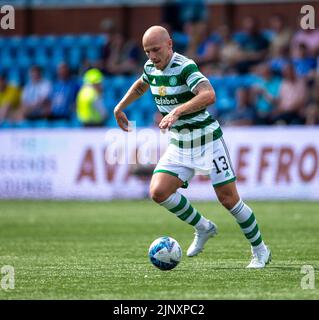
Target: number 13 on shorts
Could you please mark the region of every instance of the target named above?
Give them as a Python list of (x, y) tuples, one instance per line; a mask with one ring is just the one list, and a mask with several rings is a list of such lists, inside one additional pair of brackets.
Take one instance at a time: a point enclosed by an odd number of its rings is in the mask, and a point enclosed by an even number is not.
[(223, 138), (222, 137), (214, 141), (214, 157), (213, 162), (214, 166), (210, 175), (212, 182), (213, 186), (216, 187), (232, 182), (236, 180), (236, 176), (234, 171), (232, 165), (228, 150)]

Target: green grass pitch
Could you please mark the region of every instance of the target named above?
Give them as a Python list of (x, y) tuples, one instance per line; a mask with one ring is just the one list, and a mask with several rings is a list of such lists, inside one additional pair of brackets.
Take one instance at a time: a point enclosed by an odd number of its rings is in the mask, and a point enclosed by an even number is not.
[[(208, 242), (203, 252), (198, 257), (190, 258), (186, 257), (186, 251), (193, 238), (193, 228), (179, 220), (163, 208), (149, 201), (81, 202), (19, 201), (0, 201), (0, 268), (5, 265), (13, 265), (15, 272), (15, 288), (6, 290), (0, 288), (0, 299), (183, 299), (319, 299), (319, 231), (319, 203), (311, 202), (247, 202), (254, 210), (264, 239), (272, 250), (273, 262), (263, 270), (250, 270), (244, 269), (250, 259), (250, 248), (239, 227), (231, 215), (217, 203), (201, 202), (194, 202), (194, 206), (218, 225), (219, 234)], [(172, 271), (160, 271), (150, 264), (147, 253), (149, 245), (153, 240), (162, 235), (168, 235), (177, 239), (182, 246), (183, 256), (181, 263)], [(315, 270), (315, 289), (301, 289), (301, 280), (306, 275), (300, 272), (303, 265), (312, 265)]]

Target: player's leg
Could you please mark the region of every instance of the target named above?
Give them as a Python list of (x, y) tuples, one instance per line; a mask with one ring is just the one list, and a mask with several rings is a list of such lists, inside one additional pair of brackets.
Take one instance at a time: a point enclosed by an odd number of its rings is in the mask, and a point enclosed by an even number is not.
[[(213, 237), (217, 232), (217, 226), (198, 212), (191, 204), (187, 198), (177, 191), (178, 188), (185, 186), (185, 184), (193, 174), (192, 170), (188, 168), (176, 167), (173, 169), (175, 172), (157, 168), (154, 172), (150, 186), (150, 197), (156, 202), (177, 216), (177, 217), (195, 228), (195, 238), (187, 252), (188, 257), (196, 255), (203, 250), (204, 245), (210, 237)], [(181, 179), (176, 176), (181, 175)]]
[(150, 185), (150, 197), (157, 203), (164, 207), (168, 210), (176, 215), (180, 219), (193, 226), (197, 229), (201, 229), (205, 230), (210, 228), (210, 221), (201, 215), (191, 204), (187, 198), (176, 190), (184, 185), (184, 181), (178, 178), (176, 173), (170, 172), (171, 173), (161, 172), (156, 170), (152, 177)]
[(240, 198), (238, 194), (235, 182), (231, 182), (231, 183), (220, 186), (215, 187), (215, 191), (217, 196), (219, 200), (222, 204), (235, 218), (245, 236), (249, 242), (251, 246), (253, 256), (253, 260), (251, 262), (248, 266), (250, 268), (261, 268), (265, 266), (271, 259), (270, 251), (263, 242), (260, 230), (257, 221), (253, 212), (251, 208), (246, 204)]
[(238, 193), (235, 181), (236, 179), (227, 148), (223, 138), (216, 140), (216, 150), (214, 148), (214, 155), (216, 151), (216, 155), (214, 159), (215, 168), (212, 173), (211, 178), (212, 176), (213, 185), (218, 199), (221, 203), (235, 218), (246, 238), (250, 243), (253, 256), (253, 259), (247, 267), (252, 268), (262, 268), (270, 261), (271, 257), (270, 251), (264, 243), (254, 214), (251, 208), (243, 202)]
[(183, 186), (184, 182), (172, 173), (171, 174), (162, 172), (158, 172), (155, 174), (153, 174), (150, 184), (150, 196), (152, 200), (159, 204), (160, 204), (166, 200), (173, 194), (177, 191), (177, 189)]

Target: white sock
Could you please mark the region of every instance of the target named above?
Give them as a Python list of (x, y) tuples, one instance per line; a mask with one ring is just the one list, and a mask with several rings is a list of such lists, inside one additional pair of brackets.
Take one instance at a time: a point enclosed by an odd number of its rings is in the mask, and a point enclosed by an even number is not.
[(164, 207), (174, 214), (180, 219), (195, 227), (196, 229), (201, 230), (205, 229), (205, 230), (209, 229), (210, 225), (208, 220), (201, 215), (195, 208), (193, 208), (188, 199), (178, 192), (171, 194), (165, 201), (159, 204)]
[(253, 248), (254, 252), (259, 250), (264, 247), (264, 243), (261, 236), (258, 225), (253, 212), (244, 202), (240, 199), (236, 205), (229, 211), (235, 218), (241, 229)]
[(208, 220), (203, 216), (201, 216), (200, 220), (198, 222), (194, 227), (196, 228), (194, 229), (201, 230), (206, 230), (210, 229), (212, 225), (211, 224), (210, 220)]

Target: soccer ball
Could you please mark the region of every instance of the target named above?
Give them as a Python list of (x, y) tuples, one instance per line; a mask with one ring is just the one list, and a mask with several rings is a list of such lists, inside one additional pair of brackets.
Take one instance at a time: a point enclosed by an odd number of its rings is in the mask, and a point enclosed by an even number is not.
[(170, 270), (174, 268), (178, 265), (181, 260), (182, 256), (182, 252), (181, 248), (179, 244), (176, 240), (168, 236), (164, 236), (157, 239), (150, 245), (149, 250), (149, 256), (150, 260), (153, 265), (161, 270)]

